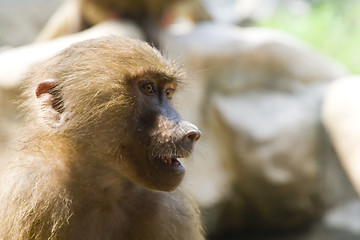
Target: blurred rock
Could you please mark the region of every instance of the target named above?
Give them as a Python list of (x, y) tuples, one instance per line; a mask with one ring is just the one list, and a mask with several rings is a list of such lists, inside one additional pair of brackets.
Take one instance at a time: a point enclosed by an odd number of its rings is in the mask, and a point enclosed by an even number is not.
[(360, 89), (360, 76), (349, 76), (338, 79), (331, 84), (328, 89), (324, 100), (323, 113), (323, 118), (325, 126), (334, 144), (334, 146), (340, 157), (340, 159), (343, 165), (354, 185), (359, 195), (360, 195), (360, 134), (360, 129), (359, 125), (360, 121), (360, 97), (359, 93)]
[[(178, 34), (170, 31), (166, 37), (166, 48), (175, 56), (183, 56), (186, 71), (194, 73), (191, 78), (197, 79), (178, 97), (182, 115), (199, 126), (204, 134), (199, 144), (189, 171), (189, 185), (194, 189), (192, 193), (203, 208), (206, 227), (210, 233), (240, 229), (245, 226), (260, 228), (285, 229), (297, 228), (308, 224), (322, 216), (328, 204), (335, 204), (341, 199), (352, 198), (354, 194), (353, 190), (336, 161), (336, 157), (333, 153), (321, 126), (320, 110), (324, 89), (332, 79), (342, 76), (347, 73), (343, 67), (318, 53), (310, 47), (283, 33), (268, 29), (252, 28), (243, 29), (221, 24), (206, 23), (195, 26), (186, 33)], [(343, 178), (347, 185), (341, 191), (333, 189), (333, 182)], [(329, 172), (335, 180), (330, 180)]]
[(329, 228), (330, 227), (340, 229), (344, 231), (350, 232), (360, 237), (360, 201), (358, 200), (356, 201), (351, 201), (345, 204), (334, 209), (327, 214), (325, 218), (325, 222)]
[(309, 12), (311, 6), (307, 0), (239, 0), (202, 0), (206, 8), (211, 15), (216, 21), (226, 23), (240, 24), (259, 21), (272, 18), (279, 10), (283, 10), (287, 11), (296, 16), (303, 15)]
[(0, 0), (1, 7), (0, 10), (0, 46), (3, 45), (17, 46), (30, 43), (34, 40), (49, 18), (61, 2), (61, 0)]

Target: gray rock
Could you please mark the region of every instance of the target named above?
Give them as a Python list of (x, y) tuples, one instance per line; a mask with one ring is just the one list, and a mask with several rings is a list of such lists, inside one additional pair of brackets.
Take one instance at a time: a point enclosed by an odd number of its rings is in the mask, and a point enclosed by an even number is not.
[(359, 178), (360, 162), (359, 160), (360, 156), (359, 146), (360, 138), (360, 130), (359, 126), (360, 114), (360, 109), (359, 105), (360, 97), (359, 93), (360, 87), (360, 76), (348, 76), (346, 77), (340, 78), (335, 81), (328, 87), (324, 101), (323, 110), (323, 118), (324, 124), (331, 138), (335, 148), (339, 155), (343, 165), (354, 185), (359, 195), (360, 193), (360, 176)]
[(343, 205), (339, 206), (328, 213), (326, 215), (324, 219), (326, 226), (330, 228), (339, 229), (345, 231), (350, 232), (360, 237), (360, 200), (355, 200), (357, 201), (352, 201), (348, 202)]
[(0, 0), (1, 7), (0, 10), (0, 46), (5, 45), (18, 46), (32, 42), (55, 10), (61, 2), (60, 0), (30, 0), (32, 1), (24, 0)]

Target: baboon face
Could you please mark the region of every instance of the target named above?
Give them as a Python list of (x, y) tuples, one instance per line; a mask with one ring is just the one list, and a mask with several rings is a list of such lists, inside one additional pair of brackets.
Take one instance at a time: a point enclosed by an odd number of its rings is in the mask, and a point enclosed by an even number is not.
[[(200, 138), (200, 131), (192, 124), (183, 120), (172, 106), (172, 97), (178, 85), (179, 77), (156, 51), (146, 44), (134, 40), (120, 41), (115, 39), (115, 47), (109, 39), (104, 42), (91, 42), (81, 46), (75, 45), (76, 52), (62, 54), (66, 57), (76, 54), (76, 62), (62, 59), (61, 53), (58, 57), (57, 65), (52, 67), (62, 66), (68, 72), (61, 75), (57, 69), (58, 78), (41, 81), (36, 88), (36, 95), (43, 103), (42, 111), (47, 115), (54, 115), (46, 118), (49, 125), (56, 133), (71, 139), (82, 154), (102, 162), (111, 164), (130, 180), (149, 188), (164, 191), (172, 191), (179, 185), (183, 178), (185, 170), (179, 159), (190, 156), (196, 141)], [(101, 53), (94, 56), (83, 50), (80, 55), (78, 50), (89, 46), (93, 49), (97, 50)], [(126, 48), (126, 53), (121, 52), (121, 47)], [(81, 61), (81, 70), (77, 68)]]
[[(143, 165), (141, 176), (150, 187), (161, 190), (172, 190), (176, 188), (181, 181), (184, 175), (184, 168), (178, 159), (187, 157), (191, 154), (194, 144), (200, 137), (200, 132), (195, 126), (188, 122), (184, 121), (174, 109), (171, 104), (172, 97), (177, 87), (177, 83), (173, 80), (157, 74), (151, 75), (135, 79), (132, 83), (137, 101), (137, 107), (134, 118), (134, 122), (137, 122), (135, 131), (138, 131), (134, 135), (140, 138), (130, 147), (135, 147), (129, 153), (135, 153), (137, 164)], [(140, 147), (146, 151), (139, 151), (138, 145), (143, 147)]]

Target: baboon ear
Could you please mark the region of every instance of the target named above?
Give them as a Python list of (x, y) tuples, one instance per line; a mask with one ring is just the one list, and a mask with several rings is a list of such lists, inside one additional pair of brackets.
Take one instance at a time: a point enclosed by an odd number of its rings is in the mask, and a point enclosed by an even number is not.
[(35, 91), (36, 97), (41, 101), (44, 118), (48, 121), (49, 125), (55, 128), (58, 128), (65, 124), (68, 119), (69, 114), (65, 112), (64, 103), (61, 91), (58, 87), (60, 81), (56, 79), (47, 79), (40, 82), (37, 86)]
[(36, 96), (39, 97), (41, 97), (39, 96), (46, 93), (50, 93), (52, 89), (54, 89), (59, 83), (60, 82), (56, 79), (48, 79), (44, 80), (38, 84), (36, 89), (35, 92)]

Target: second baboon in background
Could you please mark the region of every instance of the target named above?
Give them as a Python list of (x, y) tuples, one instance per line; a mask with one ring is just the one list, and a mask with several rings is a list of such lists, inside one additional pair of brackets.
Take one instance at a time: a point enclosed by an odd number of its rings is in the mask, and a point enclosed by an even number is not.
[(138, 25), (144, 32), (146, 40), (156, 45), (159, 32), (160, 25), (165, 25), (171, 21), (172, 15), (174, 15), (173, 11), (177, 4), (188, 4), (187, 10), (192, 19), (196, 21), (206, 20), (210, 19), (210, 16), (198, 0), (66, 0), (60, 7), (50, 20), (38, 37), (37, 42), (50, 40), (60, 36), (80, 31), (104, 21), (111, 19), (116, 19), (120, 20), (131, 21)]

